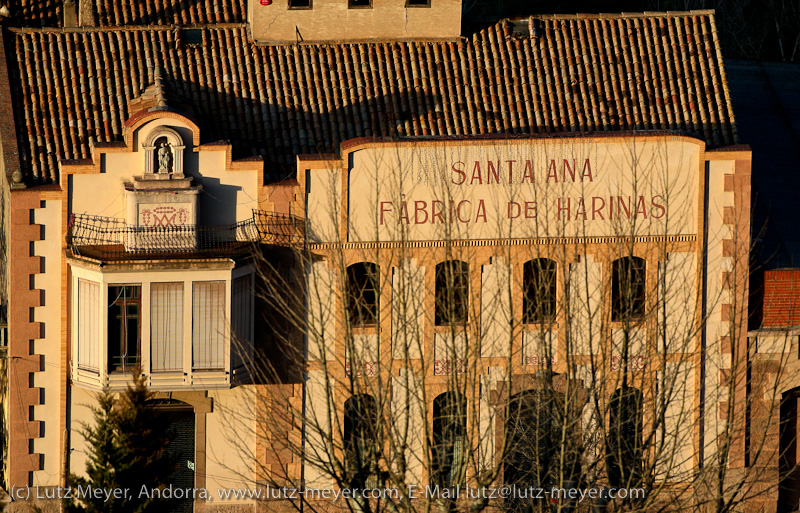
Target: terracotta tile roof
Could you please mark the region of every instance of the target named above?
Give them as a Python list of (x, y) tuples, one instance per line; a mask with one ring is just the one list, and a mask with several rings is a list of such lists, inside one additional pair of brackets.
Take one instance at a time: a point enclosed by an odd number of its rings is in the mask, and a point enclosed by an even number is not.
[[(229, 23), (245, 23), (247, 14), (246, 0), (95, 0), (94, 24), (100, 26), (178, 25)], [(63, 23), (64, 0), (0, 0), (0, 7), (8, 8), (12, 26), (44, 27), (61, 27)]]
[(530, 20), (531, 36), (514, 34), (509, 24), (499, 24), (457, 42), (403, 42), (262, 46), (250, 44), (245, 27), (203, 28), (204, 44), (182, 45), (179, 31), (165, 28), (67, 31), (23, 30), (16, 32), (16, 69), (11, 70), (23, 169), (28, 181), (56, 179), (58, 160), (88, 158), (90, 142), (121, 141), (129, 103), (154, 81), (154, 69), (161, 66), (169, 98), (179, 98), (201, 126), (203, 140), (230, 139), (236, 156), (264, 155), (268, 174), (279, 178), (293, 167), (295, 154), (334, 153), (343, 140), (366, 136), (386, 137), (627, 131), (632, 130), (680, 130), (699, 134), (711, 147), (736, 144), (737, 136), (712, 15), (707, 11), (658, 15), (547, 16)]
[(246, 0), (123, 0), (96, 0), (96, 19), (98, 24), (102, 26), (159, 25), (167, 25), (176, 24), (180, 25), (226, 23), (246, 23)]
[(0, 8), (5, 8), (2, 15), (9, 17), (11, 25), (16, 26), (49, 27), (61, 27), (63, 19), (63, 0), (0, 0)]

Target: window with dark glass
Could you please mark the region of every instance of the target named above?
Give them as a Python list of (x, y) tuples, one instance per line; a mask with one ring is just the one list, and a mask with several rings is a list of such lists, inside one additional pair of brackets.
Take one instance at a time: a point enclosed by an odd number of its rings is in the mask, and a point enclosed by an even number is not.
[(637, 257), (624, 257), (613, 261), (612, 266), (612, 321), (620, 321), (640, 318), (645, 313), (645, 278), (646, 264), (644, 259)]
[(289, 9), (312, 9), (312, 0), (289, 0)]
[(466, 322), (467, 316), (469, 285), (469, 268), (468, 263), (453, 260), (440, 263), (436, 266), (435, 287), (435, 325), (448, 325)]
[(131, 371), (140, 364), (141, 306), (141, 285), (122, 285), (120, 286), (110, 286), (108, 290), (109, 305), (108, 310), (108, 368), (110, 372), (117, 371)]
[(613, 393), (609, 405), (609, 427), (607, 432), (606, 449), (606, 457), (608, 477), (611, 484), (615, 486), (626, 487), (636, 486), (642, 476), (642, 459), (643, 455), (642, 438), (643, 427), (642, 410), (642, 394), (637, 388), (626, 387), (617, 390)]
[(406, 7), (430, 7), (431, 3), (431, 0), (406, 0)]
[(372, 396), (365, 394), (357, 394), (348, 399), (344, 406), (344, 423), (343, 437), (347, 477), (351, 487), (363, 489), (376, 487), (378, 483), (378, 446), (377, 425), (378, 415), (376, 402)]
[(372, 6), (372, 0), (348, 0), (348, 8), (371, 8)]
[(556, 311), (556, 264), (553, 260), (541, 258), (528, 261), (523, 265), (523, 322), (527, 323), (550, 322), (555, 319)]
[(347, 267), (347, 283), (348, 313), (351, 324), (357, 326), (373, 325), (377, 323), (379, 310), (379, 279), (380, 269), (378, 265), (367, 262), (360, 262)]
[(437, 396), (433, 403), (433, 412), (432, 477), (435, 485), (446, 487), (450, 487), (463, 484), (466, 467), (466, 400), (462, 393), (451, 391)]

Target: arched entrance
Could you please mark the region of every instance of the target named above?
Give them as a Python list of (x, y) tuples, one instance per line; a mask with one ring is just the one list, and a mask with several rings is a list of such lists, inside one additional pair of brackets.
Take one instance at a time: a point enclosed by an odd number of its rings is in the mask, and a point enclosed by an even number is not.
[(784, 392), (781, 399), (780, 414), (779, 477), (780, 478), (777, 513), (786, 513), (800, 510), (800, 468), (798, 468), (798, 436), (800, 432), (800, 423), (798, 423), (798, 401), (800, 397), (800, 387)]
[[(565, 418), (564, 394), (548, 389), (533, 389), (518, 393), (511, 398), (505, 425), (509, 443), (503, 469), (503, 476), (505, 485), (515, 485), (518, 490), (564, 488), (576, 487), (580, 471), (580, 429), (578, 417), (571, 419)], [(549, 510), (550, 502), (537, 496), (510, 498), (506, 504), (510, 511), (530, 511)]]

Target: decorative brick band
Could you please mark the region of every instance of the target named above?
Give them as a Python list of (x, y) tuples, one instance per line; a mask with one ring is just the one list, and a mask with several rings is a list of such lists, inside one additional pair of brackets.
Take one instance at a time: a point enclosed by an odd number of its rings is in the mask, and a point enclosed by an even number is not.
[(588, 244), (609, 244), (667, 242), (695, 242), (698, 237), (694, 234), (686, 235), (651, 236), (623, 237), (612, 236), (604, 237), (580, 237), (505, 239), (476, 239), (454, 240), (418, 241), (355, 242), (343, 243), (308, 243), (308, 248), (312, 250), (344, 249), (407, 248), (442, 247), (450, 246), (455, 247), (512, 246)]

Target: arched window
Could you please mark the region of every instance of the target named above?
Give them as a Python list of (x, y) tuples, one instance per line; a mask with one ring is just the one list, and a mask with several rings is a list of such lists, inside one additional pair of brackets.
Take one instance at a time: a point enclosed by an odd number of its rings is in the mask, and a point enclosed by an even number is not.
[(640, 318), (645, 313), (645, 287), (646, 263), (644, 259), (637, 257), (623, 257), (612, 262), (612, 321), (620, 321)]
[[(558, 486), (577, 486), (577, 477), (580, 473), (580, 459), (579, 436), (574, 432), (578, 427), (576, 419), (569, 419), (565, 423), (564, 410), (565, 406), (563, 394), (546, 389), (524, 391), (512, 397), (508, 407), (505, 427), (509, 441), (508, 449), (504, 460), (503, 477), (506, 485), (517, 485), (517, 489), (541, 488), (548, 490)], [(512, 498), (507, 501), (507, 506), (510, 511), (524, 511), (526, 506), (538, 504), (535, 499)]]
[(435, 485), (450, 487), (462, 484), (465, 476), (466, 464), (466, 400), (463, 394), (451, 390), (438, 396), (433, 400), (433, 439), (432, 478)]
[(523, 322), (527, 323), (550, 322), (555, 319), (556, 311), (556, 263), (552, 260), (544, 258), (530, 260), (523, 265)]
[(467, 320), (469, 285), (469, 267), (466, 262), (451, 260), (437, 264), (435, 280), (435, 325), (447, 325), (463, 323)]
[(609, 404), (609, 424), (606, 443), (606, 457), (609, 481), (613, 486), (628, 487), (636, 486), (641, 477), (643, 452), (642, 441), (643, 422), (642, 415), (642, 393), (636, 388), (626, 387), (617, 390), (612, 394)]
[(366, 262), (360, 262), (347, 267), (347, 286), (348, 312), (350, 323), (355, 326), (373, 325), (377, 323), (379, 310), (379, 290), (380, 268), (377, 264)]
[(343, 437), (345, 453), (346, 472), (351, 486), (363, 489), (377, 486), (378, 468), (378, 446), (377, 425), (378, 415), (376, 401), (372, 396), (365, 394), (357, 394), (348, 399), (344, 406), (344, 426)]

